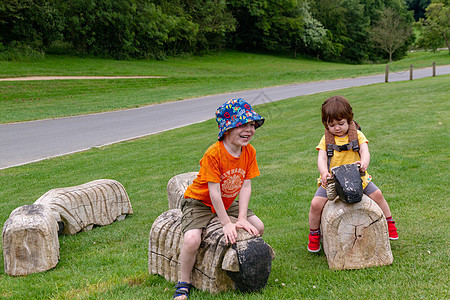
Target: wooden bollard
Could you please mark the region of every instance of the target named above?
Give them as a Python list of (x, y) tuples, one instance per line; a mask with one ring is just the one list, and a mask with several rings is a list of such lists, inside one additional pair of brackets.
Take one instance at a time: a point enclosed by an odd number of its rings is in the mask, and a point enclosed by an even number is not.
[(387, 63), (385, 70), (385, 82), (387, 83), (388, 82), (389, 72), (389, 66)]
[(48, 270), (56, 266), (59, 260), (58, 225), (50, 209), (46, 206), (33, 204), (19, 207), (12, 211), (4, 225), (2, 233), (4, 262), (5, 272), (10, 275), (15, 276), (32, 274)]

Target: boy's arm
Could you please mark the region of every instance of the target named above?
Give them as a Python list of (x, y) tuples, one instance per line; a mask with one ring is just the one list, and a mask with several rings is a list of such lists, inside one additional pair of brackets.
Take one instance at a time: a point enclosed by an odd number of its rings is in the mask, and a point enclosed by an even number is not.
[(327, 152), (324, 150), (319, 149), (318, 160), (318, 169), (321, 176), (322, 185), (325, 187), (327, 186), (327, 178), (333, 176), (329, 173), (328, 168), (328, 161)]
[(235, 244), (237, 236), (236, 227), (234, 223), (232, 223), (226, 211), (222, 200), (220, 188), (220, 183), (208, 182), (208, 187), (211, 200), (217, 215), (223, 227), (223, 231), (225, 236), (225, 242), (228, 243)]
[(247, 220), (247, 216), (248, 206), (251, 194), (251, 180), (249, 179), (245, 179), (247, 180), (244, 180), (243, 184), (239, 193), (239, 213), (238, 220), (236, 224), (237, 229), (238, 228), (242, 228), (244, 229), (251, 234), (257, 236), (259, 236), (259, 231)]
[(360, 161), (355, 162), (359, 164), (360, 164), (360, 170), (364, 172), (365, 171), (366, 171), (369, 165), (370, 161), (370, 154), (369, 150), (368, 145), (367, 143), (362, 143), (360, 146), (360, 151), (359, 149), (360, 157)]

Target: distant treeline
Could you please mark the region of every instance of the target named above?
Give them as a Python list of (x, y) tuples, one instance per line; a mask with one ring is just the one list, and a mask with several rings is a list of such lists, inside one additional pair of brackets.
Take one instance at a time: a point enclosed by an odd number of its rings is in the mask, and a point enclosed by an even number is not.
[[(295, 56), (299, 54), (312, 56), (325, 60), (336, 60), (358, 62), (386, 59), (389, 55), (377, 46), (371, 37), (372, 29), (380, 20), (387, 9), (394, 12), (396, 18), (406, 27), (411, 28), (414, 21), (414, 14), (420, 15), (430, 1), (377, 0), (187, 0), (1, 0), (0, 5), (0, 52), (13, 48), (48, 53), (91, 55), (118, 59), (137, 58), (154, 58), (159, 59), (184, 53), (201, 54), (212, 50), (231, 49), (250, 51), (288, 51)], [(410, 35), (394, 53), (394, 58), (402, 57), (415, 39)]]

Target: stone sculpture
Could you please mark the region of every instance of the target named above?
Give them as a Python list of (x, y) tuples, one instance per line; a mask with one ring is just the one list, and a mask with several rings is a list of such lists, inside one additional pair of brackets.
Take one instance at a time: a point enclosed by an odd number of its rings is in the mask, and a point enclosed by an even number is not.
[(345, 269), (355, 269), (392, 264), (393, 258), (389, 241), (387, 224), (386, 219), (382, 211), (376, 203), (366, 195), (363, 195), (361, 201), (351, 204), (346, 203), (340, 200), (335, 188), (335, 183), (330, 179), (327, 189), (328, 200), (322, 212), (321, 221), (321, 229), (323, 241), (323, 246), (330, 269), (340, 270)]
[[(258, 291), (265, 287), (271, 270), (271, 262), (275, 256), (273, 249), (259, 237), (255, 237), (242, 229), (238, 230), (237, 242), (233, 246), (226, 244), (219, 218), (214, 217), (203, 232), (201, 245), (198, 251), (196, 261), (192, 274), (192, 285), (198, 289), (212, 293), (221, 292), (236, 288), (242, 291)], [(159, 274), (169, 281), (176, 282), (179, 277), (179, 257), (183, 241), (183, 236), (181, 232), (181, 210), (177, 207), (161, 214), (152, 225), (149, 238), (149, 261), (148, 265), (150, 274)], [(169, 181), (168, 190), (169, 205), (176, 194), (182, 195), (187, 187), (186, 181), (194, 180), (196, 173), (184, 173), (176, 176)], [(235, 222), (236, 218), (230, 218)]]
[(130, 201), (126, 192), (122, 184), (114, 180), (104, 179), (100, 179), (83, 184), (78, 186), (52, 189), (35, 201), (35, 204), (42, 204), (48, 206), (52, 211), (56, 220), (62, 227), (62, 233), (72, 235), (80, 231), (87, 231), (92, 229), (94, 225), (98, 225), (102, 226), (110, 224), (116, 220), (123, 220), (129, 214), (133, 213)]
[(186, 173), (180, 174), (173, 177), (168, 181), (167, 190), (168, 195), (169, 209), (173, 209), (180, 208), (181, 201), (184, 197), (184, 193), (189, 185), (190, 185), (197, 176), (198, 172), (190, 172)]
[(37, 204), (20, 206), (12, 211), (9, 217), (5, 223), (2, 231), (3, 247), (4, 265), (6, 273), (13, 276), (27, 275), (31, 273), (41, 272), (55, 267), (59, 260), (58, 226), (49, 207)]
[(77, 186), (50, 190), (41, 197), (32, 205), (25, 205), (14, 210), (4, 225), (2, 234), (3, 242), (3, 250), (5, 262), (5, 272), (11, 276), (24, 275), (45, 271), (55, 267), (59, 259), (59, 246), (58, 233), (71, 234), (92, 229), (94, 225), (108, 225), (116, 220), (121, 221), (129, 214), (133, 213), (130, 201), (123, 185), (114, 180), (102, 179)]

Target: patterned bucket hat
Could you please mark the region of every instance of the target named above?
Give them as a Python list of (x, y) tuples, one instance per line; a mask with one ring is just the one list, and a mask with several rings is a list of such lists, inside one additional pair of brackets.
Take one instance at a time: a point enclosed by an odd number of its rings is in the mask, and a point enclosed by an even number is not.
[(228, 101), (219, 107), (216, 112), (216, 120), (218, 124), (219, 130), (218, 139), (220, 140), (226, 131), (232, 128), (238, 127), (249, 122), (253, 121), (257, 122), (255, 128), (262, 126), (265, 120), (265, 119), (254, 111), (250, 105), (245, 100), (241, 98), (233, 99)]

